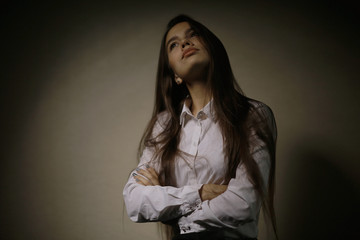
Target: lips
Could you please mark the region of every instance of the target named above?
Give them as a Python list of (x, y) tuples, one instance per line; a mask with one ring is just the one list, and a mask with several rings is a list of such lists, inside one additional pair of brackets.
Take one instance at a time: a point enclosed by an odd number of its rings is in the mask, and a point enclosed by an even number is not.
[(188, 49), (184, 50), (182, 58), (183, 57), (184, 58), (189, 56), (193, 54), (199, 50), (195, 48), (186, 48)]

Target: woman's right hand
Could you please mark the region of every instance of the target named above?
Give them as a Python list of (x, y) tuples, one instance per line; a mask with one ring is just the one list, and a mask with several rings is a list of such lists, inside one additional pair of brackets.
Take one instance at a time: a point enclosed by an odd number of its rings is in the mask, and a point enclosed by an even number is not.
[(137, 173), (133, 173), (133, 176), (137, 183), (138, 183), (144, 186), (153, 186), (160, 185), (158, 175), (154, 169), (148, 165), (146, 165), (146, 169), (142, 169), (138, 168), (136, 170)]
[(202, 201), (210, 200), (216, 197), (221, 194), (227, 190), (227, 185), (209, 184), (204, 184), (199, 191), (200, 195)]

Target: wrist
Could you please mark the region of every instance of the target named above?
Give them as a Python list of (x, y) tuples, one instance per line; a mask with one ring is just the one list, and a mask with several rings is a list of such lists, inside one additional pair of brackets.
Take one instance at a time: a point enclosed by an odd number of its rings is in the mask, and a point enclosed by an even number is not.
[(200, 187), (199, 191), (199, 195), (202, 202), (205, 201), (204, 196), (204, 185), (206, 184), (204, 184)]

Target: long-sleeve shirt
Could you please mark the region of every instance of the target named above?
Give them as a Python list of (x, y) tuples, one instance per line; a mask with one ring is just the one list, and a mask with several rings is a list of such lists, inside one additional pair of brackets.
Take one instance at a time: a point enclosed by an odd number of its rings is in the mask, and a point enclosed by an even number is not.
[[(237, 167), (236, 176), (230, 180), (226, 191), (211, 200), (201, 201), (199, 191), (203, 184), (225, 184), (225, 177), (227, 169), (227, 161), (225, 157), (223, 137), (211, 101), (194, 117), (189, 108), (189, 101), (185, 101), (180, 118), (181, 129), (180, 142), (178, 147), (181, 153), (175, 157), (174, 170), (176, 186), (144, 186), (136, 182), (131, 173), (123, 192), (127, 212), (131, 220), (136, 222), (177, 220), (181, 234), (204, 231), (215, 228), (221, 228), (227, 237), (237, 239), (243, 237), (256, 238), (258, 233), (257, 223), (261, 205), (261, 201), (255, 191), (253, 185), (249, 180), (245, 167), (241, 164)], [(270, 158), (267, 146), (254, 135), (250, 152), (258, 166), (265, 186), (267, 186), (270, 166)], [(276, 140), (276, 124), (270, 108), (261, 102), (251, 100), (250, 102), (258, 111), (262, 111), (272, 132), (274, 140)], [(138, 168), (142, 168), (146, 163), (159, 172), (160, 168), (160, 163), (158, 159), (153, 159), (154, 148), (146, 147), (143, 152)], [(169, 114), (164, 112), (160, 114), (152, 132), (155, 136), (163, 130)]]

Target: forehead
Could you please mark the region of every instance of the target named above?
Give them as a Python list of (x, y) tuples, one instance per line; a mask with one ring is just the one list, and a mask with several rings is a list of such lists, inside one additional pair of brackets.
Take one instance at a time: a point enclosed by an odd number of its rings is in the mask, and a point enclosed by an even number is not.
[(190, 29), (191, 28), (188, 22), (181, 22), (177, 24), (170, 29), (166, 37), (166, 41), (167, 41), (171, 38), (175, 36), (180, 36), (186, 32), (186, 30)]

